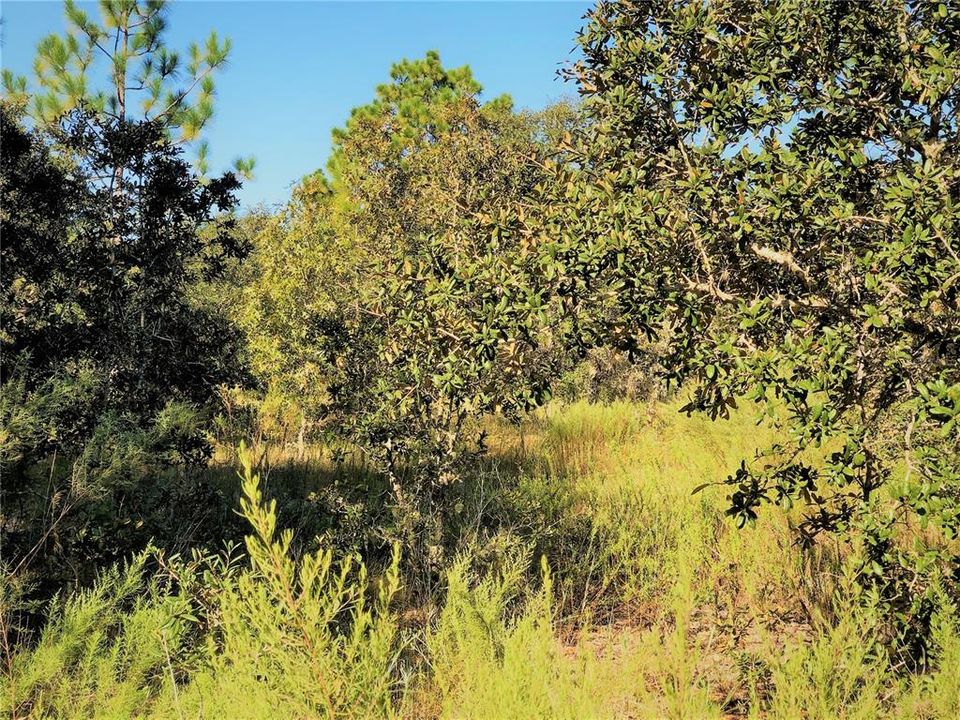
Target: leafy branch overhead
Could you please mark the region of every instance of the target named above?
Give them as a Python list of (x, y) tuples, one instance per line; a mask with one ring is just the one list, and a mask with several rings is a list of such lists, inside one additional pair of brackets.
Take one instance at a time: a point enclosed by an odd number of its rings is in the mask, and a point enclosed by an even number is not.
[[(599, 3), (579, 38), (584, 58), (570, 69), (590, 120), (588, 130), (571, 139), (572, 162), (553, 185), (563, 271), (582, 277), (587, 299), (614, 296), (615, 328), (669, 333), (671, 377), (694, 388), (689, 409), (724, 415), (737, 398), (747, 397), (784, 427), (784, 441), (731, 477), (731, 516), (750, 523), (764, 502), (804, 506), (801, 538), (809, 544), (822, 532), (862, 533), (866, 545), (865, 576), (900, 615), (903, 625), (927, 622), (930, 587), (956, 571), (959, 558), (950, 552), (929, 563), (930, 547), (904, 547), (903, 524), (917, 523), (951, 539), (960, 531), (960, 143), (958, 132), (960, 13), (952, 3), (814, 2), (677, 4), (652, 2)], [(826, 463), (811, 460), (825, 450)]]

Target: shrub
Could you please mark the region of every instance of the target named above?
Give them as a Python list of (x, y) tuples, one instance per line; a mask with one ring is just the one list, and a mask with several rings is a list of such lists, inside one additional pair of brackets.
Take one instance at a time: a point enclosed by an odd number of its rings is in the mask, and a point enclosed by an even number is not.
[[(399, 587), (399, 557), (396, 553), (372, 592), (365, 565), (350, 558), (335, 563), (329, 548), (295, 559), (291, 553), (292, 532), (276, 532), (275, 502), (264, 503), (259, 480), (245, 455), (242, 512), (254, 530), (246, 542), (249, 566), (240, 570), (233, 561), (217, 564), (199, 556), (194, 562), (166, 560), (154, 550), (143, 553), (127, 566), (106, 571), (92, 588), (53, 602), (48, 623), (36, 645), (13, 648), (2, 682), (3, 709), (14, 717), (88, 718), (93, 717), (274, 717), (279, 713), (292, 717), (345, 718), (394, 717), (404, 696), (395, 679), (398, 654), (396, 621), (389, 606)], [(149, 569), (163, 571), (147, 580)]]
[[(195, 289), (222, 276), (226, 263), (244, 256), (247, 247), (232, 232), (231, 212), (239, 184), (232, 174), (202, 180), (192, 172), (160, 123), (112, 120), (77, 110), (64, 117), (57, 135), (25, 130), (6, 102), (0, 103), (0, 127), (4, 148), (0, 168), (2, 203), (3, 264), (0, 268), (0, 339), (2, 399), (0, 406), (0, 470), (3, 474), (1, 540), (16, 563), (44, 556), (43, 575), (55, 586), (75, 567), (96, 568), (143, 547), (147, 533), (125, 532), (164, 518), (150, 516), (171, 497), (193, 494), (196, 501), (205, 488), (176, 488), (180, 475), (169, 471), (207, 459), (204, 412), (218, 383), (240, 380), (238, 335), (208, 299), (199, 297)], [(168, 479), (171, 487), (156, 487)]]

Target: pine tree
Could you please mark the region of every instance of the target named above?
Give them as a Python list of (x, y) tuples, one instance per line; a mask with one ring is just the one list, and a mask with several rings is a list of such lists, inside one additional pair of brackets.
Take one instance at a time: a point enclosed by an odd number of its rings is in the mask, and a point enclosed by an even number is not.
[[(181, 144), (194, 144), (197, 152), (197, 169), (206, 173), (208, 148), (200, 134), (214, 115), (215, 74), (225, 66), (231, 50), (230, 38), (220, 39), (213, 30), (203, 44), (191, 43), (185, 57), (167, 46), (164, 35), (168, 24), (169, 6), (166, 0), (100, 0), (100, 20), (92, 18), (72, 0), (64, 0), (67, 29), (64, 34), (51, 33), (39, 42), (34, 67), (35, 87), (31, 88), (26, 77), (14, 75), (8, 68), (2, 71), (4, 93), (11, 99), (23, 103), (34, 121), (41, 126), (56, 125), (70, 110), (80, 107), (120, 123), (143, 119), (156, 120), (166, 127), (171, 140)], [(241, 175), (249, 176), (253, 168), (254, 158), (238, 158), (234, 164)]]

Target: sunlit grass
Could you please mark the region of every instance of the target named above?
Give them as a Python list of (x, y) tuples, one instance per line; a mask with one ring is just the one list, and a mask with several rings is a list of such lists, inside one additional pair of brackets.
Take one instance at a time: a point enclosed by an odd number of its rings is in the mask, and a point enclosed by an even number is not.
[[(722, 480), (774, 438), (774, 429), (755, 426), (744, 411), (718, 423), (677, 413), (678, 405), (580, 404), (547, 408), (517, 428), (490, 422), (491, 454), (464, 482), (459, 510), (451, 515), (444, 580), (425, 607), (413, 607), (400, 579), (381, 563), (377, 582), (369, 582), (362, 567), (338, 570), (331, 550), (343, 556), (344, 537), (362, 532), (369, 508), (350, 520), (335, 515), (321, 540), (273, 535), (271, 514), (248, 505), (247, 516), (258, 529), (247, 560), (229, 570), (222, 563), (166, 564), (163, 583), (150, 579), (143, 563), (109, 575), (94, 590), (64, 600), (36, 648), (15, 655), (14, 673), (2, 681), (3, 704), (8, 714), (25, 717), (147, 717), (672, 718), (960, 718), (960, 636), (947, 601), (934, 635), (940, 664), (924, 676), (908, 676), (885, 655), (870, 604), (856, 601), (843, 546), (824, 544), (804, 555), (793, 543), (791, 516), (774, 507), (741, 531), (725, 518), (726, 489), (712, 485), (694, 495), (695, 488)], [(378, 498), (369, 469), (334, 464), (316, 447), (303, 458), (276, 453), (260, 486), (270, 494), (339, 492)], [(303, 535), (315, 520), (282, 508), (279, 521), (293, 519)], [(234, 468), (211, 468), (211, 478), (228, 488)]]

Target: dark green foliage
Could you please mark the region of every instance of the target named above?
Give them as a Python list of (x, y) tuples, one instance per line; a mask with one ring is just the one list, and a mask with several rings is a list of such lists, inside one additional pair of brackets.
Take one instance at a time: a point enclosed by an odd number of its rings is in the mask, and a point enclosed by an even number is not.
[(89, 365), (98, 376), (110, 377), (104, 401), (108, 407), (145, 416), (155, 413), (171, 398), (197, 403), (206, 400), (213, 385), (238, 378), (231, 355), (236, 349), (224, 321), (189, 296), (191, 287), (222, 274), (226, 260), (244, 255), (246, 250), (234, 237), (230, 220), (211, 226), (216, 214), (233, 208), (237, 180), (230, 174), (201, 185), (156, 125), (103, 123), (79, 114), (64, 141), (75, 161), (65, 170), (57, 166), (67, 162), (51, 156), (38, 138), (26, 134), (3, 112), (4, 148), (2, 172), (4, 253), (3, 286), (5, 380), (16, 365), (31, 378), (31, 388), (63, 369)]
[[(237, 182), (232, 174), (201, 184), (156, 123), (120, 123), (77, 112), (66, 121), (54, 154), (39, 134), (25, 132), (3, 107), (2, 204), (3, 428), (0, 461), (4, 478), (4, 559), (16, 565), (42, 557), (54, 565), (77, 544), (86, 546), (74, 559), (123, 554), (138, 543), (106, 530), (116, 525), (138, 528), (150, 524), (149, 516), (174, 496), (204, 491), (166, 485), (162, 477), (170, 465), (205, 458), (208, 450), (199, 413), (218, 383), (239, 381), (238, 336), (215, 310), (191, 296), (196, 285), (219, 277), (227, 260), (243, 256), (246, 248), (234, 240), (230, 220), (213, 221), (234, 206)], [(188, 531), (173, 518), (169, 530)]]
[[(724, 415), (737, 397), (749, 396), (771, 415), (785, 405), (785, 441), (732, 477), (731, 513), (740, 524), (751, 521), (764, 501), (805, 506), (800, 539), (809, 544), (822, 532), (839, 532), (864, 541), (863, 581), (876, 590), (913, 658), (922, 660), (923, 648), (912, 644), (927, 633), (932, 585), (943, 581), (955, 590), (960, 560), (949, 544), (960, 528), (960, 307), (960, 215), (960, 146), (957, 121), (960, 12), (954, 3), (720, 2), (601, 2), (579, 38), (585, 58), (569, 71), (579, 84), (591, 123), (571, 144), (572, 163), (553, 187), (564, 217), (556, 223), (556, 250), (584, 306), (612, 310), (598, 330), (629, 350), (643, 334), (665, 334), (671, 344), (666, 358), (673, 377), (695, 388), (689, 409)], [(928, 527), (927, 541), (909, 546), (903, 539), (903, 524)], [(826, 447), (826, 463), (811, 459)]]
[[(35, 137), (20, 128), (8, 104), (0, 104), (0, 119), (4, 152), (0, 156), (0, 188), (3, 194), (2, 218), (4, 235), (3, 270), (2, 338), (6, 357), (20, 349), (30, 348), (41, 356), (52, 351), (48, 346), (39, 346), (53, 316), (70, 316), (69, 303), (62, 299), (67, 282), (58, 269), (58, 244), (68, 237), (71, 225), (82, 213), (86, 188), (55, 163)], [(58, 285), (58, 292), (40, 292), (40, 284), (45, 286)], [(20, 268), (30, 271), (33, 283), (19, 272)], [(4, 370), (9, 372), (9, 363), (4, 363)]]

